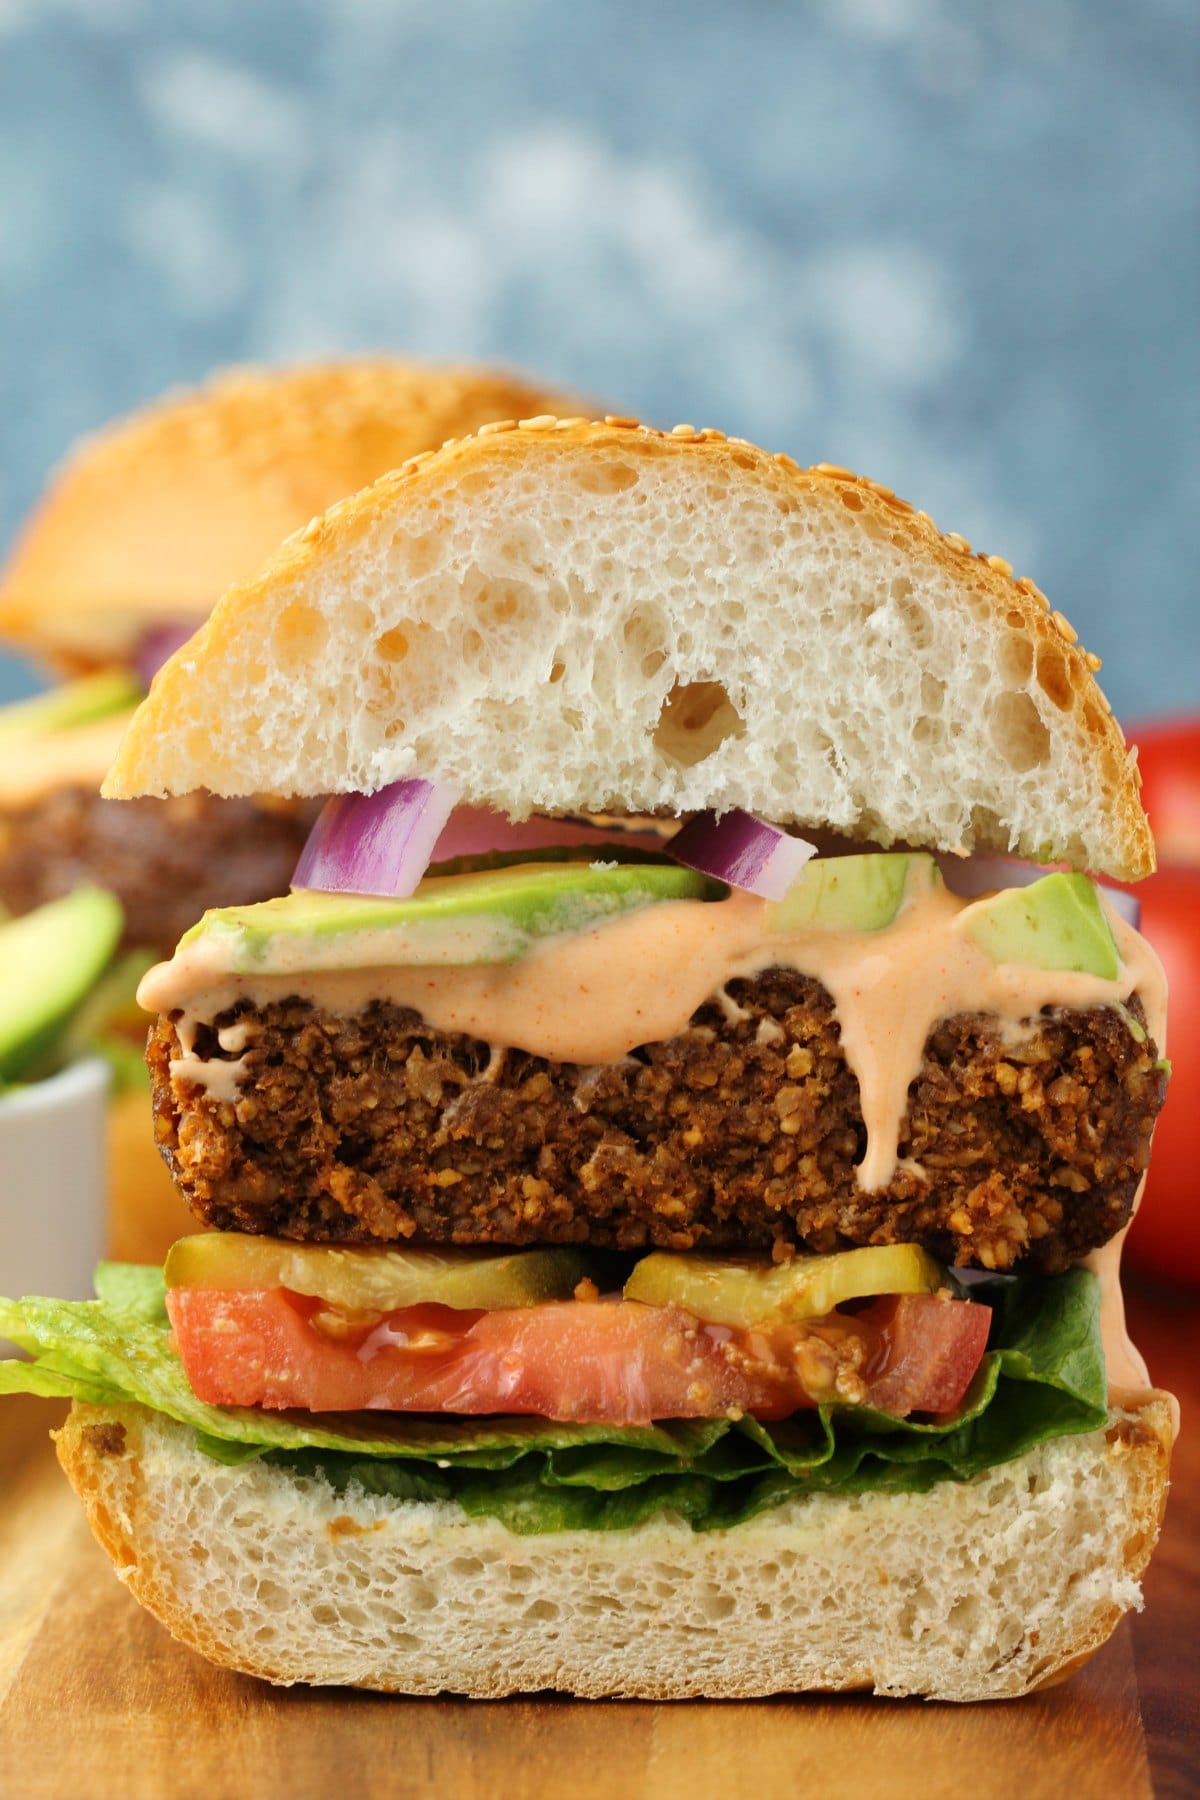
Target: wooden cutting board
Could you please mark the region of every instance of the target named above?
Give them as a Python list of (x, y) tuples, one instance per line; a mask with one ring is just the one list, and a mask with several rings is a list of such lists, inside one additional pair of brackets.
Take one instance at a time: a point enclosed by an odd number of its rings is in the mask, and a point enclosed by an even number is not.
[(86, 1530), (44, 1435), (62, 1409), (33, 1401), (5, 1403), (0, 1425), (0, 1794), (9, 1800), (321, 1800), (344, 1792), (355, 1800), (437, 1795), (438, 1800), (633, 1800), (773, 1799), (815, 1793), (823, 1799), (952, 1800), (1138, 1800), (1153, 1795), (1128, 1626), (1073, 1681), (1030, 1701), (965, 1708), (847, 1697), (714, 1704), (578, 1703), (552, 1698), (486, 1703), (408, 1700), (323, 1690), (279, 1689), (217, 1671), (170, 1639), (128, 1596)]

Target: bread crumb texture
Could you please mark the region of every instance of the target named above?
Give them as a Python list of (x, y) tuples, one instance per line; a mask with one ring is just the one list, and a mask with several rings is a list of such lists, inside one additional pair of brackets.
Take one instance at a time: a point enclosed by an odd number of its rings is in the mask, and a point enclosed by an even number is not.
[(999, 557), (983, 557), (880, 486), (827, 465), (810, 470), (714, 432), (658, 433), (622, 420), (591, 424), (537, 416), (421, 455), (296, 534), (256, 580), (231, 589), (194, 641), (164, 670), (126, 738), (106, 791), (119, 796), (207, 788), (225, 794), (368, 791), (413, 772), (441, 777), (519, 819), (533, 811), (684, 812), (741, 806), (774, 819), (844, 832), (862, 841), (1014, 854), (1133, 877), (1151, 869), (1154, 857), (1130, 755), (1072, 627)]
[[(810, 1495), (727, 1532), (698, 1533), (670, 1514), (627, 1531), (516, 1537), (493, 1520), (469, 1519), (450, 1503), (397, 1502), (255, 1461), (232, 1469), (201, 1455), (188, 1428), (139, 1407), (75, 1407), (59, 1438), (59, 1456), (100, 1540), (135, 1596), (179, 1638), (218, 1663), (280, 1683), (338, 1683), (412, 1694), (459, 1693), (489, 1698), (550, 1688), (585, 1697), (710, 1698), (860, 1688), (962, 1701), (1020, 1695), (1066, 1672), (1103, 1643), (1124, 1611), (1141, 1605), (1138, 1579), (1156, 1539), (1166, 1487), (1170, 1419), (1160, 1395), (1096, 1433), (1057, 1440), (965, 1484), (946, 1482), (929, 1494)], [(115, 1452), (112, 1425), (124, 1426), (124, 1449)]]

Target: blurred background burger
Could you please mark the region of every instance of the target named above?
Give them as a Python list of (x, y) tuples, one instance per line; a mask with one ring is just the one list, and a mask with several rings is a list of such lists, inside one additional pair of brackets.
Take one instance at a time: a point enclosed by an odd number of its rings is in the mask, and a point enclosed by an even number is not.
[(0, 709), (0, 909), (18, 917), (90, 883), (117, 897), (124, 917), (118, 948), (71, 1027), (77, 1049), (101, 1047), (113, 1068), (114, 1095), (110, 1116), (110, 1237), (113, 1254), (154, 1260), (185, 1226), (187, 1217), (159, 1161), (151, 1132), (142, 1053), (147, 1022), (133, 1000), (137, 982), (150, 964), (169, 955), (199, 908), (264, 898), (284, 890), (315, 814), (312, 804), (196, 795), (120, 808), (102, 801), (97, 791), (127, 722), (160, 663), (201, 624), (212, 604), (237, 578), (253, 573), (279, 542), (343, 495), (354, 492), (408, 457), (495, 420), (571, 408), (552, 390), (487, 370), (441, 368), (376, 357), (276, 369), (238, 368), (142, 409), (78, 443), (52, 478), (0, 574), (0, 636), (60, 680), (42, 695)]

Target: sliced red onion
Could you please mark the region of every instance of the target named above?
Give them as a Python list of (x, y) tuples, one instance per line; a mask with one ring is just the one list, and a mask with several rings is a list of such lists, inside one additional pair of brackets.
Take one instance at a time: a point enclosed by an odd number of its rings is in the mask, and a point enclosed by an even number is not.
[[(977, 856), (963, 857), (943, 855), (938, 858), (943, 878), (951, 891), (967, 899), (1006, 888), (1029, 885), (1050, 873), (1070, 870), (1069, 864), (1038, 865), (1015, 859)], [(1094, 881), (1098, 891), (1120, 916), (1136, 930), (1140, 925), (1141, 905), (1136, 896), (1101, 881)]]
[(458, 790), (449, 784), (416, 778), (398, 781), (371, 795), (351, 794), (333, 796), (326, 804), (313, 827), (295, 870), (291, 887), (402, 898), (412, 894), (426, 871), (435, 846), (458, 798)]
[(642, 832), (535, 816), (520, 822), (511, 822), (505, 815), (489, 808), (464, 806), (454, 810), (432, 853), (431, 862), (438, 863), (495, 852), (507, 852), (579, 845), (619, 845), (664, 850), (663, 840), (652, 832)]
[(162, 622), (149, 628), (140, 636), (133, 654), (134, 670), (144, 687), (148, 689), (154, 676), (162, 665), (184, 644), (188, 641), (197, 629), (197, 622)]
[(1095, 884), (1103, 899), (1135, 930), (1140, 928), (1141, 916), (1141, 903), (1137, 896), (1098, 880)]
[(816, 851), (816, 845), (791, 835), (736, 807), (720, 815), (709, 810), (692, 817), (665, 846), (666, 853), (680, 864), (770, 900), (782, 900)]

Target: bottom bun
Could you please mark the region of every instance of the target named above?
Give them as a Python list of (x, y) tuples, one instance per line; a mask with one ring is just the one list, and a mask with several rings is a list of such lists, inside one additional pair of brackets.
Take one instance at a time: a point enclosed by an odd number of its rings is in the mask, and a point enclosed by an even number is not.
[(490, 1698), (550, 1688), (583, 1697), (716, 1698), (855, 1688), (960, 1701), (1018, 1696), (1069, 1672), (1106, 1640), (1123, 1612), (1141, 1604), (1138, 1578), (1156, 1541), (1167, 1485), (1171, 1420), (1166, 1397), (1154, 1396), (1093, 1434), (1058, 1439), (967, 1483), (943, 1482), (924, 1494), (807, 1495), (730, 1530), (699, 1533), (667, 1514), (630, 1530), (517, 1537), (494, 1520), (467, 1518), (452, 1502), (417, 1503), (347, 1491), (260, 1461), (227, 1468), (197, 1451), (192, 1430), (138, 1406), (75, 1406), (57, 1441), (59, 1457), (98, 1538), (136, 1598), (180, 1639), (216, 1663), (277, 1682), (339, 1683), (415, 1695), (445, 1692)]

